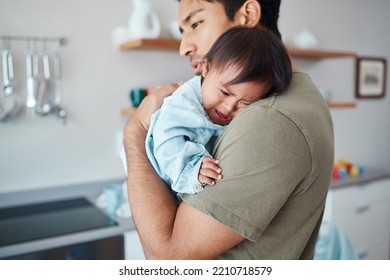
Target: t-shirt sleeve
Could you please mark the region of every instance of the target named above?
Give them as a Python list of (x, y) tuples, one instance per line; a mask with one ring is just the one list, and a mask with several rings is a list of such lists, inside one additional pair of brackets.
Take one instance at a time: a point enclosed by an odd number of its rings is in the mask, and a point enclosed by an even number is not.
[(310, 171), (311, 162), (309, 146), (300, 128), (286, 116), (271, 107), (254, 106), (249, 108), (234, 119), (218, 139), (214, 151), (214, 157), (219, 160), (223, 178), (214, 186), (206, 187), (204, 191), (195, 195), (181, 194), (181, 199), (191, 206), (212, 217), (251, 241), (257, 241), (265, 229), (279, 211), (283, 211), (283, 206), (291, 195), (296, 187)]

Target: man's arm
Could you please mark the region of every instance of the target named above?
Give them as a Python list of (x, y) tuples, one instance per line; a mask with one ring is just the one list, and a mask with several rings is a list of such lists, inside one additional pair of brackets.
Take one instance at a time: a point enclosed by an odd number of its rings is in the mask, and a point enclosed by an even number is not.
[(155, 172), (146, 155), (145, 146), (145, 139), (151, 114), (160, 106), (163, 99), (168, 94), (161, 92), (147, 96), (134, 116), (130, 119), (125, 128), (124, 141), (128, 167), (128, 189), (133, 218), (147, 258), (152, 259), (213, 259), (243, 241), (243, 237), (212, 218), (191, 207), (184, 202), (178, 206), (165, 184)]

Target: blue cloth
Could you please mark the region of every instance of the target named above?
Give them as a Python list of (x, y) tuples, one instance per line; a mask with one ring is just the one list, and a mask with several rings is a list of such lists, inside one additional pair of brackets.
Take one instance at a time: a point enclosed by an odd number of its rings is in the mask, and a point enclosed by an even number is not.
[(328, 221), (324, 221), (321, 226), (319, 234), (317, 240), (314, 257), (315, 260), (353, 260), (357, 259), (357, 255), (351, 243), (346, 235), (342, 229), (332, 223)]
[(173, 191), (180, 193), (196, 193), (202, 190), (203, 187), (198, 180), (198, 175), (202, 160), (206, 156), (210, 156), (209, 151), (205, 148), (207, 144), (214, 136), (219, 136), (225, 126), (223, 126), (212, 123), (204, 109), (201, 96), (201, 80), (200, 76), (196, 76), (181, 86), (170, 96), (164, 99), (162, 106), (152, 117), (150, 127), (147, 134), (146, 141), (146, 153), (152, 165), (158, 174)]

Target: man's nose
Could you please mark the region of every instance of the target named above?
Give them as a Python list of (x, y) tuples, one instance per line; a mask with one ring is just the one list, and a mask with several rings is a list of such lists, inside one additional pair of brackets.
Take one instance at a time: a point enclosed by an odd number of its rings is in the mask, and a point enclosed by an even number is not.
[(181, 56), (191, 56), (195, 54), (196, 48), (194, 44), (184, 35), (183, 34), (180, 45), (179, 52)]

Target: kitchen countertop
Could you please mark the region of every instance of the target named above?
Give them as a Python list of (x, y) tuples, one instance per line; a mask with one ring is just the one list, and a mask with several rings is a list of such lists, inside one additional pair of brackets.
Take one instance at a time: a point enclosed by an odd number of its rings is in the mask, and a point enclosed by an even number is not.
[(121, 235), (131, 230), (134, 230), (134, 226), (132, 222), (128, 219), (113, 218), (118, 222), (118, 226), (90, 230), (69, 234), (61, 235), (54, 237), (45, 238), (37, 240), (15, 244), (7, 246), (0, 247), (0, 259), (24, 254), (37, 251), (42, 251), (54, 248), (58, 248), (81, 243), (108, 238)]
[(363, 174), (357, 177), (353, 177), (349, 176), (341, 179), (333, 180), (332, 181), (330, 188), (331, 190), (349, 186), (354, 185), (364, 185), (374, 181), (390, 178), (390, 170), (384, 170), (364, 169)]
[[(36, 251), (67, 246), (73, 244), (87, 242), (117, 236), (135, 229), (134, 223), (131, 218), (121, 218), (102, 210), (108, 216), (115, 220), (119, 225), (107, 227), (67, 234), (46, 238), (0, 247), (0, 258), (4, 258)], [(83, 197), (94, 204), (95, 200), (107, 186), (115, 185), (119, 185), (124, 182), (125, 178), (118, 178), (116, 179), (62, 187), (53, 189), (44, 189), (22, 192), (6, 193), (0, 194), (0, 208), (3, 208), (65, 199)], [(354, 185), (364, 185), (374, 181), (390, 178), (390, 170), (381, 170), (365, 169), (363, 174), (358, 177), (348, 177), (332, 181), (330, 189), (333, 190)]]
[[(39, 239), (4, 246), (0, 247), (0, 258), (6, 258), (27, 253), (62, 247), (70, 245), (118, 236), (135, 229), (133, 222), (131, 218), (121, 218), (115, 215), (109, 213), (102, 208), (103, 213), (117, 222), (116, 226), (105, 227), (88, 230)], [(44, 189), (31, 191), (0, 194), (0, 208), (5, 208), (54, 201), (59, 200), (76, 198), (81, 197), (85, 198), (93, 204), (97, 198), (107, 186), (123, 184), (124, 178), (117, 179), (78, 185), (68, 186), (52, 189)]]

